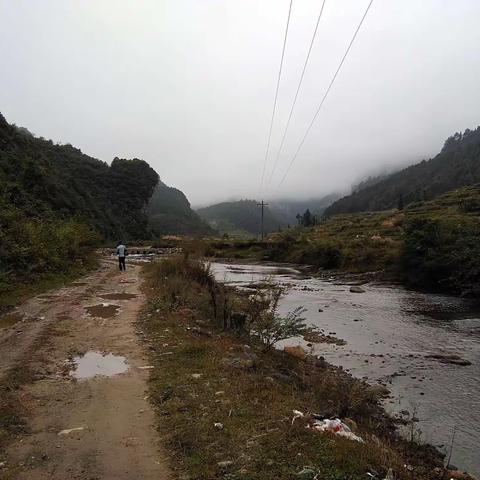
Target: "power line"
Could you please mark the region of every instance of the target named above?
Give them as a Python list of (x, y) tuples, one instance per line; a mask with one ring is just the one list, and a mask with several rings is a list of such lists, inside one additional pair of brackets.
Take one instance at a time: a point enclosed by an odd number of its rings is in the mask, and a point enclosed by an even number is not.
[(326, 0), (323, 0), (322, 4), (317, 20), (315, 28), (313, 33), (308, 51), (303, 68), (297, 88), (293, 102), (290, 110), (288, 119), (284, 130), (283, 135), (274, 163), (269, 179), (269, 182), (271, 182), (282, 150), (284, 145), (285, 140), (289, 127), (293, 112), (296, 104), (300, 89), (302, 84), (306, 69), (315, 40), (319, 24), (321, 19), (325, 4)]
[(268, 138), (264, 161), (263, 169), (262, 174), (260, 185), (259, 194), (262, 192), (266, 168), (270, 146), (272, 132), (276, 108), (279, 89), (281, 75), (283, 66), (284, 56), (287, 39), (290, 20), (292, 6), (293, 0), (290, 0), (288, 15), (284, 37), (282, 52), (278, 75), (277, 80), (276, 90), (273, 107)]
[(278, 186), (281, 186), (290, 172), (291, 168), (297, 157), (318, 115), (332, 87), (343, 64), (350, 50), (361, 27), (364, 21), (373, 2), (373, 0), (370, 1), (354, 34), (337, 69), (324, 95), (320, 104), (295, 153), (291, 160), (289, 165), (283, 177)]

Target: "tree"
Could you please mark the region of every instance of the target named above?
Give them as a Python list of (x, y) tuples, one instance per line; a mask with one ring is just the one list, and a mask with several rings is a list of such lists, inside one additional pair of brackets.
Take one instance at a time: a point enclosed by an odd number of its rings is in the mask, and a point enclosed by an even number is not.
[(309, 227), (315, 224), (314, 220), (314, 216), (313, 216), (308, 208), (307, 209), (304, 213), (301, 219), (301, 222), (302, 226), (307, 227)]

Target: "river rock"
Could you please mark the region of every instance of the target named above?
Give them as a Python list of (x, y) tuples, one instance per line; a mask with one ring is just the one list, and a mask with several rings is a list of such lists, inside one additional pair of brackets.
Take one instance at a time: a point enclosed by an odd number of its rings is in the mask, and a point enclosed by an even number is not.
[(305, 361), (306, 356), (306, 352), (304, 348), (300, 346), (285, 346), (284, 348), (284, 352), (290, 355)]
[(362, 287), (358, 286), (354, 286), (350, 287), (350, 292), (353, 293), (365, 293), (365, 291)]
[(441, 363), (452, 364), (462, 366), (467, 366), (471, 365), (471, 362), (467, 360), (463, 359), (459, 356), (454, 354), (431, 354), (426, 356), (425, 358), (435, 359)]

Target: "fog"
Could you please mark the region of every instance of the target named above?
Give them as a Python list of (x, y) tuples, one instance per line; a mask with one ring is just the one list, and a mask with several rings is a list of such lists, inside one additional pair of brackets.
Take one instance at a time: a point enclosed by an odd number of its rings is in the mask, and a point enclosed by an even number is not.
[[(83, 152), (109, 162), (116, 156), (144, 158), (157, 170), (163, 181), (184, 191), (195, 206), (239, 197), (258, 197), (289, 0), (156, 0), (148, 1), (96, 0), (0, 0), (0, 110), (9, 121), (28, 128), (33, 133), (81, 148)], [(307, 127), (368, 4), (368, 0), (327, 0), (283, 153), (270, 183), (270, 174), (322, 0), (294, 0), (266, 178), (264, 198), (305, 198), (345, 189), (367, 174), (427, 158), (437, 153), (448, 135), (480, 124), (479, 0), (375, 0), (316, 122), (284, 184), (277, 186)]]

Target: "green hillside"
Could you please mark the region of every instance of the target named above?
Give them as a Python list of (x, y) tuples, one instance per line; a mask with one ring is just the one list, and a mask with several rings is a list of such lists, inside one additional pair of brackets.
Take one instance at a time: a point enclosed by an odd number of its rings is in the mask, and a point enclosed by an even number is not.
[(325, 212), (326, 215), (331, 215), (364, 211), (376, 211), (390, 209), (422, 200), (430, 200), (450, 190), (480, 182), (480, 127), (473, 131), (468, 129), (463, 133), (456, 133), (446, 141), (440, 153), (431, 159), (409, 167), (391, 175), (384, 179), (364, 188), (362, 188), (332, 204)]
[(11, 295), (22, 285), (31, 285), (41, 279), (45, 280), (83, 268), (93, 247), (102, 239), (117, 239), (146, 238), (152, 234), (144, 209), (158, 181), (158, 174), (145, 162), (138, 159), (128, 160), (115, 158), (110, 165), (84, 154), (80, 150), (69, 145), (58, 145), (49, 140), (34, 137), (27, 129), (10, 125), (0, 114), (0, 310), (9, 304)]
[(160, 233), (210, 233), (211, 231), (192, 210), (183, 193), (160, 182), (157, 173), (144, 161), (136, 158), (131, 160), (116, 158), (109, 164), (86, 155), (71, 145), (59, 145), (50, 140), (35, 137), (25, 128), (10, 125), (0, 113), (0, 310), (5, 292), (12, 292), (21, 284), (29, 285), (48, 276), (68, 273), (73, 269), (84, 265), (89, 252), (101, 241), (148, 239)]
[(204, 235), (215, 234), (214, 230), (191, 209), (190, 204), (183, 192), (175, 188), (170, 187), (159, 181), (151, 198), (147, 210), (147, 214), (152, 228), (155, 234), (175, 234)]
[[(237, 234), (247, 236), (257, 235), (261, 233), (261, 210), (256, 200), (241, 200), (240, 201), (224, 202), (207, 207), (198, 209), (197, 212), (210, 226), (221, 233)], [(264, 226), (265, 232), (272, 232), (287, 226), (287, 221), (267, 206), (264, 211)]]
[(106, 163), (84, 154), (80, 150), (69, 145), (58, 145), (49, 140), (35, 137), (26, 130), (7, 123), (3, 116), (0, 116), (0, 197), (3, 202), (22, 211), (30, 218), (40, 218), (52, 214), (59, 218), (75, 218), (86, 223), (107, 238), (144, 238), (150, 234), (147, 218), (143, 211), (158, 181), (158, 174), (145, 162), (138, 159), (128, 160), (115, 158), (110, 166)]

